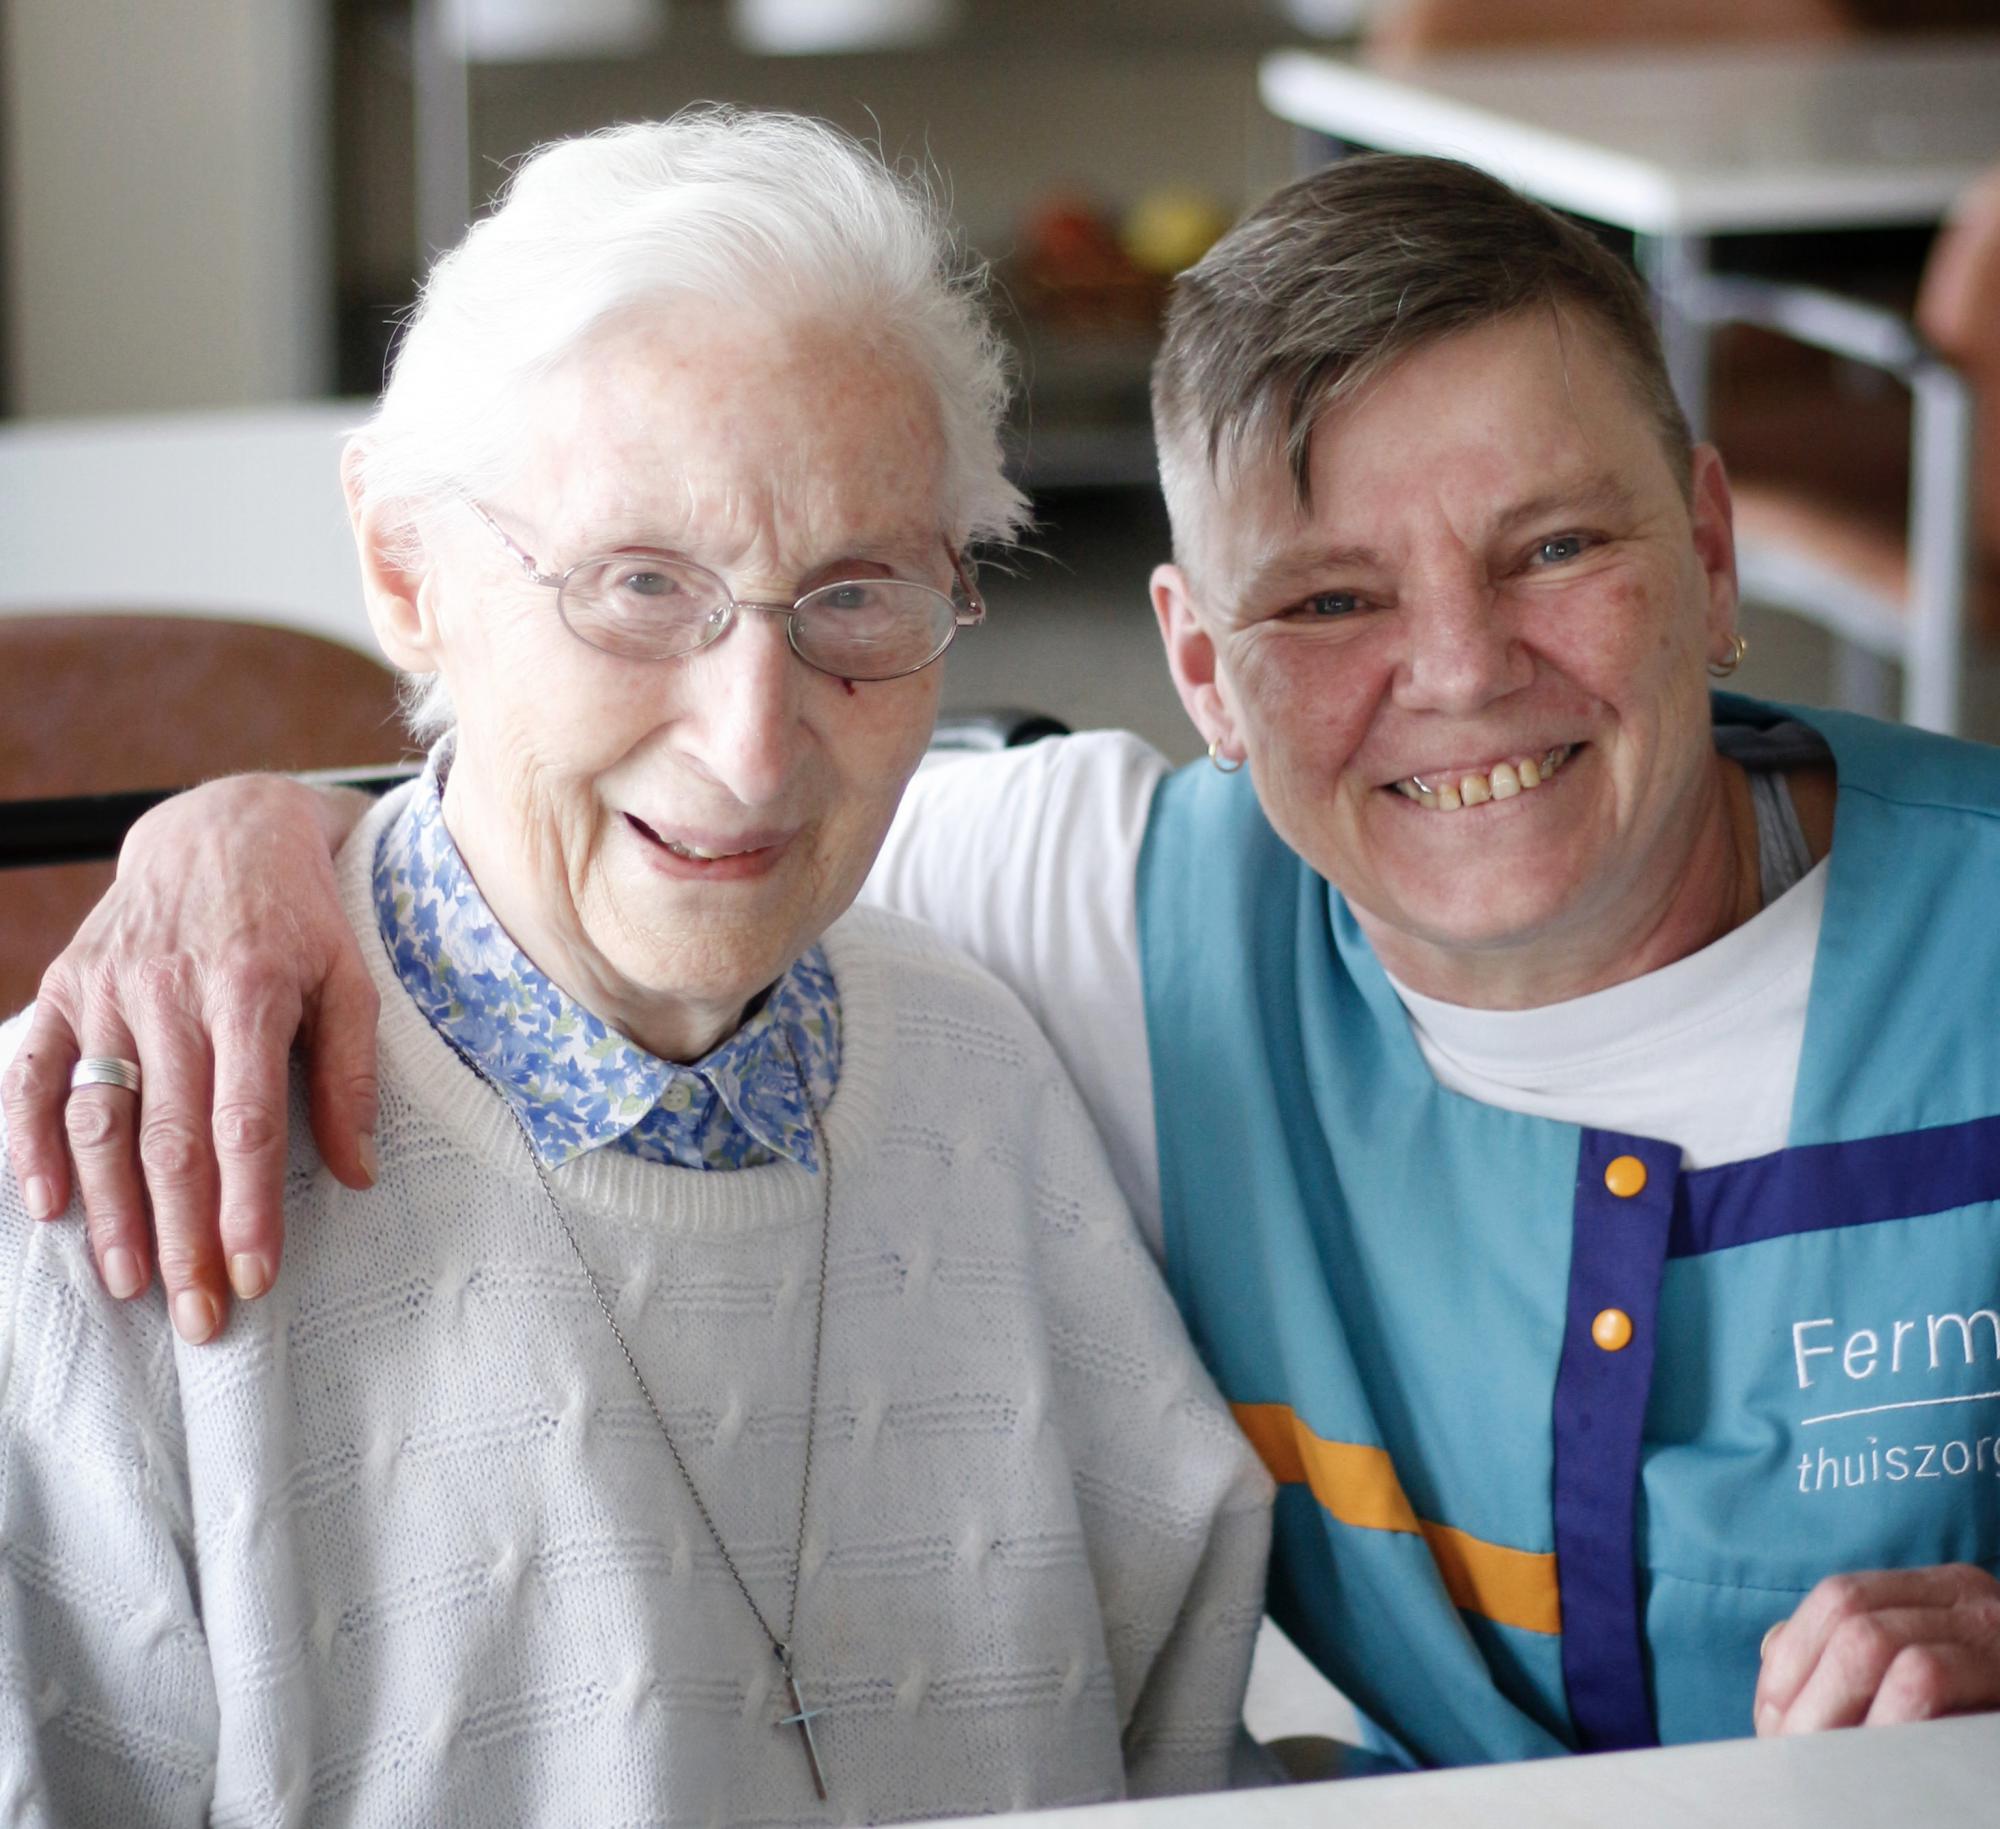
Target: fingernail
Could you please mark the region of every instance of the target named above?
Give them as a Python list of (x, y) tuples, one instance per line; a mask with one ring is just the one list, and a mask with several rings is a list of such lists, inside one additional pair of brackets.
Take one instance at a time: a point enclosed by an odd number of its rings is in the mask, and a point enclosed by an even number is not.
[(144, 1275), (134, 1251), (124, 1247), (114, 1247), (106, 1251), (102, 1266), (105, 1284), (111, 1295), (118, 1300), (125, 1300), (137, 1294), (144, 1285)]
[(236, 1295), (243, 1300), (254, 1300), (268, 1289), (270, 1280), (265, 1262), (261, 1257), (252, 1253), (238, 1253), (229, 1259), (229, 1278)]
[(379, 1178), (379, 1161), (375, 1137), (371, 1130), (360, 1133), (358, 1151), (364, 1172), (371, 1185)]
[(30, 1217), (39, 1221), (53, 1218), (56, 1211), (52, 1184), (47, 1178), (40, 1176), (31, 1176), (26, 1181), (24, 1193)]
[(1773, 1643), (1783, 1628), (1784, 1622), (1780, 1621), (1769, 1627), (1760, 1642), (1760, 1660), (1768, 1658)]
[(194, 1289), (184, 1289), (173, 1298), (172, 1313), (177, 1332), (190, 1344), (204, 1344), (214, 1333), (219, 1322), (215, 1305), (205, 1293)]

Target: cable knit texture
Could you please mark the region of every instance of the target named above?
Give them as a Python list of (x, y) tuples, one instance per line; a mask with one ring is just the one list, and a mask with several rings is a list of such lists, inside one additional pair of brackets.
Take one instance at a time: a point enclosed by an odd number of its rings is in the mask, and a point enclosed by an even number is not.
[[(0, 1189), (0, 1821), (41, 1823), (780, 1824), (902, 1819), (1198, 1788), (1223, 1782), (1260, 1604), (1270, 1489), (1194, 1358), (1067, 1082), (1018, 1003), (924, 930), (876, 913), (850, 914), (825, 937), (847, 1024), (839, 1089), (824, 1118), (835, 1176), (825, 1366), (795, 1652), (833, 1792), (815, 1803), (795, 1729), (781, 1727), (776, 1665), (699, 1522), (537, 1185), (510, 1113), (449, 1051), (398, 987), (369, 908), (369, 858), (394, 799), (366, 820), (340, 860), (346, 903), (383, 996), (381, 1178), (368, 1193), (345, 1191), (319, 1166), (295, 1089), (286, 1269), (205, 1349), (176, 1342), (157, 1291), (124, 1306), (101, 1294), (77, 1222), (34, 1225), (8, 1176)], [(706, 1174), (600, 1149), (555, 1175), (574, 1226), (746, 1578), (773, 1622), (783, 1621), (804, 1445), (821, 1183), (791, 1162)]]

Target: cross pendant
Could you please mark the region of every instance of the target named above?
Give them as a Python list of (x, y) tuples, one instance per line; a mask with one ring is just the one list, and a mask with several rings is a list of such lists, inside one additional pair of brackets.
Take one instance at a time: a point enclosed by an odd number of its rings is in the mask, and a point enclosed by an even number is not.
[(784, 1682), (793, 1712), (780, 1717), (776, 1725), (780, 1727), (796, 1726), (800, 1734), (816, 1796), (821, 1801), (827, 1801), (828, 1792), (811, 1724), (823, 1710), (807, 1709), (794, 1676), (788, 1664), (784, 1668)]

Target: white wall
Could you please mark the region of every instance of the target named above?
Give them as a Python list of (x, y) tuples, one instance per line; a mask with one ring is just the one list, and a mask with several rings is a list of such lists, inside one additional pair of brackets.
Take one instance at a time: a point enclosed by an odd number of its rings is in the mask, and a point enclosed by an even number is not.
[(330, 386), (333, 329), (326, 143), (326, 0), (5, 0), (0, 19), (4, 33), (7, 323), (11, 407), (23, 416), (208, 407), (307, 397)]

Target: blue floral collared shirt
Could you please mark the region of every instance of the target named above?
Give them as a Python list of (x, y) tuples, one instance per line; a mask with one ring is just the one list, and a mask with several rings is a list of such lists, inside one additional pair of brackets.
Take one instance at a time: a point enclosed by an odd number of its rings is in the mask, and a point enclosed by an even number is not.
[(519, 951), (486, 905), (444, 823), (441, 793), (451, 754), (448, 738), (436, 750), (405, 811), (383, 832), (374, 861), (373, 888), (378, 925), (403, 984), (440, 1035), (483, 1068), (520, 1118), (542, 1162), (550, 1169), (607, 1144), (662, 1163), (697, 1169), (736, 1169), (788, 1158), (815, 1172), (820, 1168), (812, 1112), (825, 1109), (837, 1083), (841, 1044), (838, 993), (822, 949), (814, 946), (779, 978), (750, 1019), (712, 1052), (689, 1067), (660, 1059), (617, 1032), (568, 996)]

